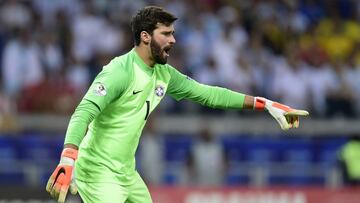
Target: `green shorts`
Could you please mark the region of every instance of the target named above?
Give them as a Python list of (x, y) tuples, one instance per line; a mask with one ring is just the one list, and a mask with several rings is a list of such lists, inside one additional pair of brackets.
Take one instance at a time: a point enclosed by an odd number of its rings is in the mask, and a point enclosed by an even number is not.
[(152, 203), (151, 197), (146, 185), (138, 173), (136, 177), (137, 179), (134, 184), (126, 186), (122, 186), (118, 184), (112, 183), (94, 183), (84, 182), (76, 179), (77, 188), (81, 198), (84, 203)]

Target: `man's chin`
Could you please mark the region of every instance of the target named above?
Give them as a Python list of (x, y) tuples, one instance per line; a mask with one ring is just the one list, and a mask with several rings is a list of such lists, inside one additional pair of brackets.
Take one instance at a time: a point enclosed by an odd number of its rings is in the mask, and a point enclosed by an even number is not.
[(159, 64), (163, 65), (167, 63), (167, 57), (164, 58), (155, 60), (157, 61), (155, 62), (158, 64)]
[(162, 61), (158, 62), (158, 64), (164, 65), (168, 62), (166, 61)]

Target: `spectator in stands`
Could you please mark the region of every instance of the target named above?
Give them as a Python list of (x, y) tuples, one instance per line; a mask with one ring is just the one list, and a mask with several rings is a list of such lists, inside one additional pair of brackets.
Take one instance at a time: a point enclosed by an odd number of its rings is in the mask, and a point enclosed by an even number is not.
[(70, 17), (66, 15), (65, 11), (61, 10), (59, 10), (55, 15), (55, 21), (53, 29), (54, 31), (57, 35), (57, 42), (59, 45), (61, 50), (61, 54), (65, 60), (71, 58), (71, 47), (73, 42), (73, 38), (72, 31), (70, 25)]
[[(239, 49), (233, 42), (231, 38), (230, 32), (231, 32), (230, 28), (226, 27), (223, 34), (219, 36), (219, 38), (213, 43), (213, 47), (211, 55), (215, 62), (215, 64), (220, 71), (218, 76), (225, 85), (230, 86), (232, 86), (230, 82), (233, 75), (236, 75), (237, 65), (237, 57)], [(223, 59), (226, 58), (226, 60)]]
[(194, 79), (195, 79), (200, 82), (205, 84), (219, 86), (223, 86), (223, 85), (219, 77), (218, 76), (221, 69), (218, 69), (213, 58), (214, 57), (208, 56), (204, 64), (194, 72)]
[(267, 49), (263, 45), (263, 35), (261, 31), (252, 31), (249, 36), (249, 39), (245, 46), (241, 51), (240, 54), (247, 62), (252, 69), (254, 79), (253, 83), (255, 89), (253, 90), (255, 94), (269, 96), (270, 94), (270, 88), (273, 81), (274, 67), (272, 63), (275, 56)]
[(84, 5), (83, 11), (78, 15), (74, 19), (71, 26), (73, 38), (72, 49), (72, 53), (77, 60), (88, 62), (90, 61), (96, 52), (99, 38), (98, 36), (102, 36), (104, 27), (106, 29), (106, 23), (104, 17), (100, 15), (97, 15), (95, 5), (90, 2)]
[(206, 125), (201, 131), (199, 136), (199, 140), (193, 145), (191, 157), (192, 164), (190, 165), (193, 167), (191, 171), (193, 172), (191, 179), (192, 179), (194, 184), (202, 186), (217, 186), (223, 184), (226, 164), (225, 159), (224, 151), (221, 144), (216, 140), (210, 129)]
[(60, 46), (57, 42), (57, 37), (56, 33), (49, 31), (43, 31), (40, 36), (39, 43), (39, 49), (41, 57), (41, 61), (44, 69), (44, 71), (48, 72), (49, 76), (52, 77), (58, 77), (58, 74), (62, 71), (63, 67), (63, 62), (64, 62)]
[(360, 134), (357, 134), (352, 136), (348, 143), (345, 144), (341, 150), (340, 157), (342, 162), (342, 166), (344, 177), (344, 183), (351, 186), (358, 185), (360, 186)]
[(42, 80), (44, 76), (43, 69), (40, 58), (39, 48), (37, 43), (32, 39), (31, 30), (28, 28), (19, 28), (16, 33), (14, 39), (10, 40), (7, 44), (4, 49), (4, 54), (2, 59), (3, 75), (3, 81), (6, 94), (12, 97), (17, 97), (25, 87), (30, 87), (39, 84)]
[(31, 22), (31, 12), (25, 4), (15, 0), (6, 0), (0, 3), (4, 3), (3, 4), (0, 8), (0, 20), (3, 25), (9, 30), (11, 30), (19, 27), (24, 28), (28, 26)]
[(355, 106), (354, 108), (355, 101), (354, 94), (355, 90), (352, 89), (351, 82), (350, 80), (352, 79), (348, 73), (348, 68), (343, 62), (337, 62), (333, 64), (331, 71), (331, 86), (327, 89), (326, 96), (326, 113), (327, 117), (332, 117), (338, 114), (342, 114), (343, 116), (350, 117), (355, 117)]
[[(277, 71), (275, 71), (273, 86), (273, 92), (272, 94), (282, 102), (291, 104), (298, 108), (309, 108), (310, 99), (309, 92), (308, 73), (304, 65), (300, 61), (296, 51), (297, 50), (297, 46), (295, 42), (288, 44), (290, 50), (286, 52), (286, 56), (283, 57), (281, 56), (277, 64)], [(293, 86), (288, 84), (297, 84)]]
[(309, 82), (311, 99), (312, 111), (316, 117), (317, 116), (324, 117), (326, 113), (326, 99), (325, 99), (328, 91), (333, 84), (331, 83), (335, 82), (331, 79), (331, 72), (332, 72), (331, 68), (328, 64), (324, 64), (315, 63), (311, 64), (306, 64), (307, 68), (309, 72), (308, 77), (308, 82)]
[[(356, 47), (356, 50), (355, 48), (347, 61), (348, 62), (347, 67), (347, 77), (349, 82), (350, 88), (351, 88), (353, 92), (353, 96), (355, 101), (360, 101), (360, 79), (359, 81), (360, 75), (360, 43), (358, 43)], [(360, 103), (358, 102), (354, 102), (354, 107), (356, 110), (357, 117), (358, 116), (360, 115)]]

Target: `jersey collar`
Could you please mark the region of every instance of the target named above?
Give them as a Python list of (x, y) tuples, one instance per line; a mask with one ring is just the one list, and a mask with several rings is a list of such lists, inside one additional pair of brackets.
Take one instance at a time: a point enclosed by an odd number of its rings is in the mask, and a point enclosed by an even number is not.
[(152, 68), (145, 63), (140, 57), (137, 53), (134, 48), (130, 51), (133, 53), (135, 60), (135, 61), (139, 66), (140, 68), (146, 72), (146, 73), (151, 74), (154, 72), (154, 67)]

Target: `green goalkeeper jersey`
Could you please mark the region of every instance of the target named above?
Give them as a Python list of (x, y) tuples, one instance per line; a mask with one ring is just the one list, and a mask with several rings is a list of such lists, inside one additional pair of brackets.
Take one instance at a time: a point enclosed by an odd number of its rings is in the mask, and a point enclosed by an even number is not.
[[(149, 115), (164, 97), (166, 93), (177, 100), (185, 98), (213, 108), (231, 108), (238, 109), (242, 108), (244, 100), (244, 94), (234, 92), (224, 88), (209, 86), (201, 84), (182, 74), (168, 64), (163, 65), (157, 64), (152, 67), (147, 66), (133, 49), (126, 54), (115, 58), (107, 65), (103, 69), (95, 79), (70, 121), (65, 140), (65, 144), (71, 143), (79, 146), (79, 156), (76, 162), (76, 178), (89, 182), (111, 182), (125, 185), (132, 184), (136, 174), (135, 165), (135, 154), (143, 128)], [(89, 109), (94, 109), (92, 117), (88, 115)]]

